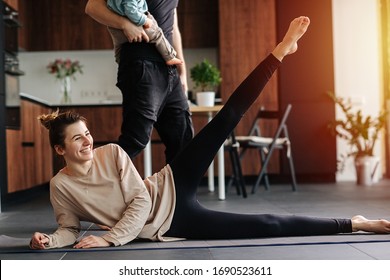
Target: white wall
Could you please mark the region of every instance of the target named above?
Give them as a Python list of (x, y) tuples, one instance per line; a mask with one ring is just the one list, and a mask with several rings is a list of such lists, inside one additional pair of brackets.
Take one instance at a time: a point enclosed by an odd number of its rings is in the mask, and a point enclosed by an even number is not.
[[(336, 95), (350, 98), (359, 108), (363, 108), (363, 113), (368, 115), (377, 116), (380, 110), (381, 83), (380, 46), (380, 40), (379, 1), (375, 0), (333, 0), (333, 25), (334, 47), (335, 85), (335, 91)], [(337, 181), (344, 181), (355, 180), (356, 176), (352, 158), (347, 163), (345, 171), (336, 175)], [(347, 149), (346, 143), (339, 139), (337, 140), (337, 151), (338, 155)], [(381, 144), (376, 144), (375, 155), (381, 155)], [(342, 118), (341, 111), (336, 111), (336, 118)]]
[[(27, 73), (20, 78), (20, 84), (21, 92), (37, 97), (46, 101), (51, 104), (57, 104), (61, 101), (60, 90), (60, 85), (53, 75), (48, 73), (46, 67), (51, 62), (58, 58), (75, 60), (79, 60), (83, 67), (83, 74), (76, 74), (76, 81), (72, 81), (72, 89), (71, 98), (73, 103), (81, 104), (94, 103), (107, 99), (117, 100), (121, 100), (121, 96), (120, 91), (115, 87), (116, 80), (117, 64), (114, 62), (113, 51), (108, 50), (102, 51), (72, 51), (50, 52), (19, 52), (20, 68)], [(185, 49), (184, 53), (186, 61), (186, 65), (188, 69), (205, 58), (209, 60), (213, 63), (217, 64), (217, 49)], [(193, 87), (193, 84), (189, 76), (189, 69), (188, 72), (188, 82), (190, 91)]]
[(104, 99), (104, 95), (111, 96), (120, 96), (118, 90), (115, 86), (116, 70), (116, 64), (115, 64), (112, 51), (70, 51), (66, 52), (23, 52), (19, 53), (20, 67), (27, 74), (21, 77), (20, 82), (20, 91), (32, 95), (47, 101), (53, 104), (59, 103), (61, 98), (60, 93), (60, 85), (53, 75), (48, 73), (46, 66), (51, 62), (58, 58), (63, 59), (79, 60), (83, 67), (83, 74), (77, 73), (75, 82), (72, 79), (71, 94), (72, 101), (76, 103), (82, 103), (101, 98)]

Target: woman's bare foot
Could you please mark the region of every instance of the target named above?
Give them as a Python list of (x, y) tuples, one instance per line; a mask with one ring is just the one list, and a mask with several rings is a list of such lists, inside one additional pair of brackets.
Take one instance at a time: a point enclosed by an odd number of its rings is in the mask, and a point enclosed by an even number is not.
[(170, 65), (178, 65), (183, 64), (183, 61), (177, 58), (174, 58), (165, 62), (167, 63), (165, 64)]
[(377, 220), (370, 220), (360, 215), (356, 215), (358, 216), (355, 216), (351, 219), (352, 223), (352, 232), (361, 231), (377, 233), (390, 233), (390, 221), (381, 219)]
[(297, 43), (299, 39), (303, 36), (307, 29), (310, 23), (310, 19), (304, 16), (300, 16), (302, 17), (295, 18), (290, 24), (289, 28), (284, 37), (281, 43), (278, 44), (272, 53), (277, 59), (281, 61), (285, 56), (296, 52), (298, 47)]

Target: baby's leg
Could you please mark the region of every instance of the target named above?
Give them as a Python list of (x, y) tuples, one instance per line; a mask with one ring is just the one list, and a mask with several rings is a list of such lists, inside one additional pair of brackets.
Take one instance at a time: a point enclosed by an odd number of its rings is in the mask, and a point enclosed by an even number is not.
[(183, 63), (184, 62), (176, 57), (177, 54), (175, 50), (164, 35), (164, 34), (162, 30), (158, 25), (158, 24), (152, 15), (149, 12), (148, 17), (152, 23), (148, 28), (144, 28), (146, 34), (148, 35), (149, 39), (149, 43), (155, 43), (156, 47), (158, 51), (166, 62), (167, 65), (178, 65)]

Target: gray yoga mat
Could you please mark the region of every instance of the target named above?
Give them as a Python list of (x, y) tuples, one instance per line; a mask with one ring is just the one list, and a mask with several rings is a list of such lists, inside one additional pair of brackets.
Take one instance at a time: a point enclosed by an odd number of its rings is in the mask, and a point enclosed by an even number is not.
[[(245, 239), (223, 240), (185, 240), (166, 242), (154, 242), (142, 240), (136, 240), (125, 245), (117, 247), (82, 249), (74, 249), (71, 246), (57, 249), (45, 250), (31, 250), (28, 246), (30, 238), (21, 238), (4, 235), (0, 235), (0, 253), (45, 253), (99, 251), (120, 251), (143, 250), (183, 249), (202, 248), (217, 248), (240, 247), (291, 246), (295, 246), (337, 244), (370, 243), (390, 242), (390, 236), (377, 234), (354, 233), (352, 234), (345, 234), (325, 236), (286, 237), (274, 238)], [(88, 234), (93, 234), (98, 235), (103, 233), (100, 232), (88, 231)]]

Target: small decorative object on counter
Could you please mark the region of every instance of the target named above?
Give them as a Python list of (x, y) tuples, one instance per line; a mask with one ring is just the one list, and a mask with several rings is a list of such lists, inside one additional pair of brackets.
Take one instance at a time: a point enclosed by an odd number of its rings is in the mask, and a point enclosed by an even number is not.
[(73, 78), (75, 81), (75, 74), (79, 72), (81, 74), (83, 73), (82, 68), (83, 66), (77, 61), (72, 61), (69, 59), (56, 59), (55, 61), (48, 63), (47, 68), (49, 73), (54, 75), (56, 79), (60, 80), (61, 103), (71, 103), (70, 93), (71, 91), (71, 82), (70, 78)]

